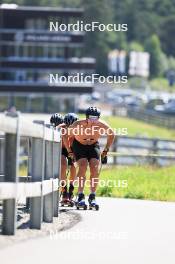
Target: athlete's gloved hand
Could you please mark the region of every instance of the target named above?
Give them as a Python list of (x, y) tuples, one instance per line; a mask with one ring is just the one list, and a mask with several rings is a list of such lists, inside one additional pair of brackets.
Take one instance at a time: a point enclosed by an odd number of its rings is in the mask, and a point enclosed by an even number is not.
[(101, 158), (101, 163), (103, 164), (107, 164), (107, 155), (102, 157)]
[(102, 153), (101, 156), (101, 163), (103, 164), (107, 164), (107, 154), (109, 150), (110, 149), (105, 148)]
[(109, 150), (109, 148), (106, 148), (102, 151), (101, 156), (102, 157), (108, 156), (107, 155), (107, 154)]
[(72, 166), (73, 165), (73, 161), (71, 157), (68, 157), (68, 166)]

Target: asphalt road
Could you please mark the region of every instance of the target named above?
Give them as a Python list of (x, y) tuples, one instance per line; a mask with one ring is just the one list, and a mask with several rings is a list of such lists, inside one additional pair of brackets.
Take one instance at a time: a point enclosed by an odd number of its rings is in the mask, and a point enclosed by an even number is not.
[(4, 264), (59, 263), (69, 264), (73, 263), (80, 264), (94, 263), (126, 264), (175, 264), (175, 203), (158, 202), (123, 199), (99, 198), (100, 211), (75, 211), (82, 215), (82, 221), (69, 230), (58, 233), (51, 234), (49, 237), (30, 240), (24, 243), (18, 244), (0, 251), (0, 259), (2, 264)]

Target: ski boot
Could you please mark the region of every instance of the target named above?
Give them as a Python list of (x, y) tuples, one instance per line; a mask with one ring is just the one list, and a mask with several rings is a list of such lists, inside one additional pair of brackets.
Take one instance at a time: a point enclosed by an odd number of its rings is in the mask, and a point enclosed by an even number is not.
[(77, 210), (79, 210), (81, 208), (85, 210), (87, 210), (87, 206), (85, 202), (85, 195), (82, 193), (81, 192), (78, 196), (78, 201), (77, 199), (76, 206)]
[(73, 199), (74, 195), (73, 194), (74, 186), (71, 184), (70, 183), (68, 196), (70, 203), (71, 207), (73, 207), (75, 203), (75, 201)]
[(99, 210), (99, 206), (96, 202), (95, 198), (95, 194), (93, 193), (92, 192), (89, 196), (88, 200), (89, 204), (89, 210), (96, 209), (94, 210)]

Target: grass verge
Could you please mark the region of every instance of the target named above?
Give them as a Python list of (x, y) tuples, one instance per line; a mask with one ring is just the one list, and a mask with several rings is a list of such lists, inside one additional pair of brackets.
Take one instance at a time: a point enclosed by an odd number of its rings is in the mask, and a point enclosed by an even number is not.
[[(124, 198), (141, 199), (150, 200), (167, 201), (171, 201), (175, 202), (175, 166), (165, 167), (141, 166), (114, 166), (112, 167), (107, 167), (102, 169), (100, 177), (100, 182), (98, 186), (97, 193), (98, 196), (107, 197), (115, 197)], [(26, 167), (20, 167), (20, 176), (27, 175)], [(85, 186), (85, 192), (87, 196), (89, 193), (89, 186)], [(87, 179), (89, 179), (89, 170), (87, 174)], [(75, 188), (75, 195), (77, 192), (77, 188)]]
[(159, 127), (154, 125), (148, 124), (144, 122), (131, 119), (123, 117), (117, 117), (109, 116), (111, 117), (106, 117), (104, 118), (107, 123), (113, 128), (127, 128), (128, 136), (144, 136), (149, 137), (170, 139), (174, 140), (175, 138), (175, 130), (167, 129), (163, 127)]
[(149, 166), (115, 166), (110, 168), (105, 168), (101, 171), (100, 179), (106, 182), (110, 180), (113, 181), (113, 186), (99, 186), (97, 191), (97, 195), (101, 196), (116, 197), (126, 198), (143, 199), (149, 200), (170, 201), (175, 201), (175, 166), (165, 167), (160, 167), (160, 168)]

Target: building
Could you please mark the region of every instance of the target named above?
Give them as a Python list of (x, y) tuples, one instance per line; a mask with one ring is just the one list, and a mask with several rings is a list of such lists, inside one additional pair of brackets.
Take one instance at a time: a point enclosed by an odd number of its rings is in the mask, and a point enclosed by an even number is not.
[(77, 20), (82, 20), (83, 13), (83, 9), (68, 9), (41, 7), (34, 7), (11, 5), (4, 4), (0, 6), (0, 96), (4, 108), (17, 104), (18, 109), (24, 111), (44, 111), (48, 112), (70, 110), (75, 110), (77, 103), (77, 99), (80, 94), (88, 93), (92, 93), (94, 87), (90, 84), (80, 83), (75, 85), (69, 84), (59, 84), (51, 86), (49, 83), (49, 74), (57, 74), (66, 76), (73, 75), (78, 72), (82, 72), (85, 74), (91, 74), (95, 68), (95, 60), (92, 58), (82, 58), (82, 53), (85, 32), (61, 31), (57, 32), (49, 31), (49, 23), (57, 21), (61, 24), (77, 23)]

